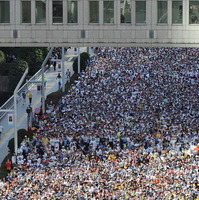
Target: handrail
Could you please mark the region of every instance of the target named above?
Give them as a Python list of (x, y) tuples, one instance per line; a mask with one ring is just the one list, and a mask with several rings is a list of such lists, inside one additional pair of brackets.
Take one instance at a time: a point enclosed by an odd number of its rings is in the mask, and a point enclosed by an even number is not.
[[(22, 97), (22, 91), (26, 91), (26, 94), (30, 89), (30, 88), (34, 86), (37, 83), (34, 83), (34, 81), (38, 81), (41, 78), (42, 74), (42, 70), (40, 69), (37, 73), (30, 78), (18, 91), (17, 96), (18, 94), (18, 100), (17, 98), (18, 102)], [(14, 105), (14, 95), (12, 95), (0, 108), (0, 110), (9, 109), (13, 109)], [(6, 112), (0, 112), (0, 120), (5, 116)], [(46, 68), (46, 70), (45, 73), (47, 70)]]

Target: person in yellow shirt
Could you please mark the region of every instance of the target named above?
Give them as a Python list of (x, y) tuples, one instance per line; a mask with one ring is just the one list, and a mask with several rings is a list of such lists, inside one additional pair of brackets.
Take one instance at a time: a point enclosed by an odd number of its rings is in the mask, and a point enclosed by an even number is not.
[(46, 85), (48, 80), (45, 76), (43, 82), (44, 80), (44, 88), (46, 88)]
[(29, 101), (30, 106), (31, 105), (33, 96), (32, 92), (29, 92), (28, 95)]

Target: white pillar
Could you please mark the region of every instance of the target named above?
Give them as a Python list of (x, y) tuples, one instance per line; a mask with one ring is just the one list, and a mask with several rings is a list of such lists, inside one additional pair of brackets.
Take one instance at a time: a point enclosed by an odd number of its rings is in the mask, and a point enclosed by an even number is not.
[(62, 92), (65, 92), (65, 70), (64, 59), (65, 61), (64, 55), (65, 57), (64, 51), (64, 47), (62, 47), (62, 62), (61, 60), (62, 66)]
[(18, 142), (17, 127), (17, 93), (26, 76), (28, 72), (28, 68), (27, 68), (24, 73), (16, 87), (14, 91), (14, 139), (15, 153), (17, 152), (18, 146)]
[(80, 47), (78, 47), (78, 73), (80, 73)]

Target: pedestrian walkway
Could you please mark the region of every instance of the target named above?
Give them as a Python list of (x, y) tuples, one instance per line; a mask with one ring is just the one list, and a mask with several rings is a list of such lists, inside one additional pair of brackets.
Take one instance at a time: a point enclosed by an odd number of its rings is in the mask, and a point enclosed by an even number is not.
[[(31, 106), (34, 113), (35, 108), (40, 107), (41, 105), (42, 94), (41, 90), (37, 90), (39, 88), (37, 83), (36, 83), (30, 88), (30, 90), (25, 92), (27, 93), (26, 97), (26, 102), (23, 101), (23, 98), (17, 102), (17, 120), (18, 118), (17, 125), (17, 130), (22, 129), (28, 129), (27, 114), (26, 110), (29, 104), (28, 93), (30, 91), (33, 95), (32, 102)], [(8, 149), (7, 145), (10, 139), (14, 137), (14, 127), (9, 126), (8, 122), (8, 118), (7, 114), (1, 119), (0, 123), (2, 124), (3, 128), (3, 132), (1, 136), (0, 145), (0, 162), (1, 164), (5, 157), (8, 153)], [(58, 90), (58, 86), (56, 77), (58, 73), (60, 73), (58, 66), (56, 71), (55, 72), (52, 65), (51, 67), (46, 71), (45, 76), (47, 80), (45, 92), (45, 97), (49, 94)], [(65, 69), (65, 73), (68, 68), (71, 72), (71, 76), (74, 73), (72, 67), (72, 63), (74, 62), (69, 61), (65, 61), (64, 63)], [(77, 56), (75, 50), (74, 52), (74, 48), (72, 48), (67, 51), (65, 57), (72, 57)], [(80, 52), (84, 52), (86, 51), (86, 47), (82, 47)], [(57, 65), (59, 65), (59, 62), (57, 62)], [(41, 77), (40, 80), (38, 81), (41, 81)]]

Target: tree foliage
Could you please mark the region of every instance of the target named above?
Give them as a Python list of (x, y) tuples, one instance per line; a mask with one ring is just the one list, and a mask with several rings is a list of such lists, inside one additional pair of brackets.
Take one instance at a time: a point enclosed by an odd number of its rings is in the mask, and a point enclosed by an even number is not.
[(0, 50), (0, 63), (7, 61), (6, 60), (5, 54)]
[(48, 95), (47, 96), (45, 102), (46, 105), (51, 104), (51, 103), (57, 105), (59, 101), (61, 98), (65, 93), (60, 91), (56, 91), (56, 92), (51, 93)]
[[(84, 52), (80, 54), (80, 72), (85, 70), (87, 65), (87, 63), (89, 59), (90, 58), (88, 53)], [(75, 73), (78, 73), (78, 57), (74, 60), (73, 65), (73, 69)]]
[(42, 62), (43, 62), (49, 50), (49, 48), (41, 47), (3, 47), (5, 48), (0, 48), (6, 55), (14, 55), (17, 59), (18, 60), (23, 60), (27, 62), (29, 67), (29, 73), (30, 75), (34, 75), (39, 69), (41, 69)]
[(9, 87), (12, 92), (13, 91), (21, 78), (24, 72), (28, 66), (28, 63), (26, 61), (20, 60), (15, 60), (11, 63), (10, 63), (12, 67), (11, 66), (8, 74), (9, 84), (10, 82)]

